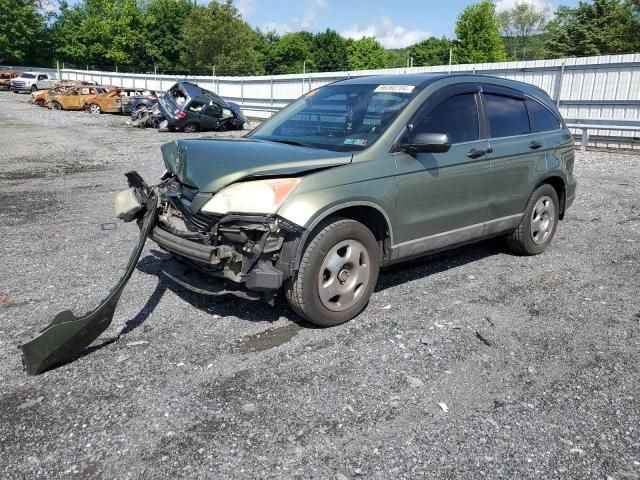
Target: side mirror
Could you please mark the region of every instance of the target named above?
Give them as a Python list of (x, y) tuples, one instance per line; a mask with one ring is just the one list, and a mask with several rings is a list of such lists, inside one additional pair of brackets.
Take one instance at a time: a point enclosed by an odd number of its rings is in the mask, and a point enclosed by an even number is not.
[(410, 154), (421, 153), (443, 153), (449, 151), (451, 147), (451, 141), (446, 133), (418, 133), (410, 137), (409, 143), (404, 143), (400, 145), (401, 149), (402, 150)]

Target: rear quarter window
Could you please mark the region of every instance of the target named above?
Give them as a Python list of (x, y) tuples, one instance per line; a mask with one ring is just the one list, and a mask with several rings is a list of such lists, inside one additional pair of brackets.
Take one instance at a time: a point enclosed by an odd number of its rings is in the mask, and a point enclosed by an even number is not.
[(534, 100), (527, 100), (526, 104), (529, 115), (532, 132), (536, 133), (556, 130), (561, 128), (561, 123), (554, 113), (553, 113), (545, 106)]
[(496, 138), (530, 134), (530, 129), (528, 113), (523, 100), (518, 99), (511, 97), (486, 93), (484, 96), (491, 137)]

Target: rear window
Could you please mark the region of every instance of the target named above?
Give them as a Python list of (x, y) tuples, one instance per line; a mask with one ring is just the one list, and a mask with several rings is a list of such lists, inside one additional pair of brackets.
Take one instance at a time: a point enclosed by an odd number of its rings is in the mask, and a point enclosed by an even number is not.
[(522, 135), (530, 134), (529, 117), (523, 100), (505, 96), (489, 94), (484, 95), (491, 136), (495, 138)]
[(536, 133), (556, 130), (561, 128), (560, 120), (547, 108), (538, 102), (533, 100), (527, 100), (526, 104), (528, 109), (531, 127), (532, 132)]

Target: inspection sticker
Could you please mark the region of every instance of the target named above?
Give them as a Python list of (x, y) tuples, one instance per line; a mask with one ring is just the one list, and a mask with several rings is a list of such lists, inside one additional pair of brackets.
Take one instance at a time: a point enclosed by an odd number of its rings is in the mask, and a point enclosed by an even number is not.
[(416, 87), (412, 85), (404, 85), (382, 84), (384, 85), (379, 85), (375, 88), (374, 92), (395, 93), (411, 93)]
[(347, 145), (351, 145), (364, 146), (367, 144), (368, 140), (366, 139), (360, 139), (346, 138), (343, 143)]

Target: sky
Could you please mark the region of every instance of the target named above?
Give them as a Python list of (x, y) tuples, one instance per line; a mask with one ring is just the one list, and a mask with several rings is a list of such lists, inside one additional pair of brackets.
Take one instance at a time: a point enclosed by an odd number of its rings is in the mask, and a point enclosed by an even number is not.
[[(387, 48), (402, 48), (422, 40), (430, 36), (440, 36), (454, 37), (454, 27), (457, 15), (474, 0), (320, 0), (233, 0), (245, 19), (254, 27), (260, 27), (263, 31), (274, 30), (281, 34), (293, 31), (305, 30), (313, 32), (323, 31), (328, 27), (347, 37), (357, 39), (366, 36), (374, 36)], [(512, 8), (517, 2), (525, 1), (540, 7), (548, 7), (551, 13), (555, 10), (560, 2), (551, 0), (496, 0), (497, 10)], [(561, 4), (574, 7), (579, 0), (562, 0)]]

